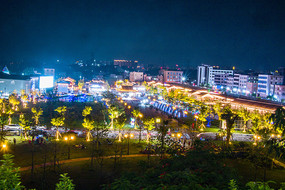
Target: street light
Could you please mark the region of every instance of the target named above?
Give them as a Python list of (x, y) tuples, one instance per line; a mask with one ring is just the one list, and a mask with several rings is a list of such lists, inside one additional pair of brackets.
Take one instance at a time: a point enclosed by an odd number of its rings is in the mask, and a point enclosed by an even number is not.
[(2, 146), (2, 150), (5, 155), (5, 153), (8, 147), (6, 146), (8, 145), (3, 143)]
[(160, 123), (161, 121), (161, 119), (160, 118), (156, 118), (156, 123)]
[(70, 135), (66, 136), (65, 135), (64, 140), (67, 142), (68, 146), (68, 159), (70, 159), (70, 145), (69, 141), (71, 141), (75, 139), (75, 137)]
[(131, 109), (131, 106), (129, 104), (128, 109)]
[(129, 156), (129, 139), (134, 137), (134, 134), (130, 133), (129, 134), (125, 134), (124, 137), (127, 138), (128, 142), (128, 149), (127, 153)]
[(176, 139), (177, 142), (179, 138), (180, 139), (182, 135), (181, 133), (172, 133), (171, 136), (172, 137)]

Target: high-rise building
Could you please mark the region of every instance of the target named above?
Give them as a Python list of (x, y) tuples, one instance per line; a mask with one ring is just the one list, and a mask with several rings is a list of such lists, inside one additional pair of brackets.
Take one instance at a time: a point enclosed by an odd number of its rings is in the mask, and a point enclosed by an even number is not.
[(227, 70), (219, 69), (219, 67), (215, 66), (203, 65), (205, 64), (198, 66), (198, 72), (197, 85), (200, 86), (209, 85), (211, 86), (215, 84), (214, 82), (215, 80), (215, 75), (229, 74), (233, 75), (233, 70)]

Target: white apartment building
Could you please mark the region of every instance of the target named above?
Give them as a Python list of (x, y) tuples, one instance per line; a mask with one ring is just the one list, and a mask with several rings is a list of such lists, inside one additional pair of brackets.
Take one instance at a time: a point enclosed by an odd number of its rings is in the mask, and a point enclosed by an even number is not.
[(144, 77), (143, 72), (130, 72), (130, 82), (139, 82), (144, 81)]
[(209, 85), (211, 86), (215, 84), (214, 82), (215, 80), (215, 75), (219, 75), (226, 74), (233, 75), (233, 70), (223, 70), (218, 68), (218, 67), (206, 65), (200, 65), (202, 66), (198, 66), (198, 75), (197, 84), (198, 86)]
[(163, 70), (163, 78), (164, 82), (169, 83), (182, 83), (182, 81), (183, 71), (177, 71)]
[(246, 93), (247, 88), (247, 84), (249, 77), (249, 75), (241, 74), (239, 74), (235, 73), (234, 75), (233, 90), (238, 93)]
[(279, 85), (283, 83), (283, 76), (277, 75), (259, 74), (258, 77), (258, 88), (257, 92), (259, 97), (266, 98), (268, 96), (273, 96), (275, 91), (275, 85)]

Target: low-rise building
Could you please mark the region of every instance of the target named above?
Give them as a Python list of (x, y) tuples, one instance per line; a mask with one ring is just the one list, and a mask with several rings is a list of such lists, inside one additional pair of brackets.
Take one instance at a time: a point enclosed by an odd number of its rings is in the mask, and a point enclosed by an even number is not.
[(182, 81), (183, 71), (175, 71), (167, 70), (163, 70), (163, 81), (167, 83), (180, 83), (181, 85)]
[(15, 92), (19, 94), (20, 94), (21, 90), (25, 90), (26, 93), (29, 94), (31, 90), (31, 78), (27, 76), (17, 75), (11, 75), (0, 72), (0, 91), (2, 96), (7, 96)]
[(130, 72), (130, 78), (129, 78), (131, 82), (139, 82), (144, 81), (144, 77), (143, 72)]
[(281, 102), (285, 102), (285, 85), (275, 85), (275, 89), (274, 96), (273, 96), (276, 100)]

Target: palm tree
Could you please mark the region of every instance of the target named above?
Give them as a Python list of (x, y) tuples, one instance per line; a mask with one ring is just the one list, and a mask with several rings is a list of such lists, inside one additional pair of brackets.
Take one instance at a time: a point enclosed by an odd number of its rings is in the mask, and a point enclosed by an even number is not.
[(37, 109), (38, 108), (33, 107), (31, 110), (33, 114), (32, 119), (33, 117), (36, 127), (39, 123), (39, 119), (42, 114), (43, 114), (43, 110), (41, 108)]
[(246, 108), (242, 108), (238, 110), (238, 114), (240, 118), (241, 117), (242, 118), (244, 122), (243, 127), (243, 132), (246, 132), (247, 123), (250, 119), (250, 113)]
[(150, 141), (150, 136), (149, 132), (155, 128), (155, 122), (154, 118), (145, 118), (144, 123), (145, 127), (147, 131), (147, 143), (151, 142)]

